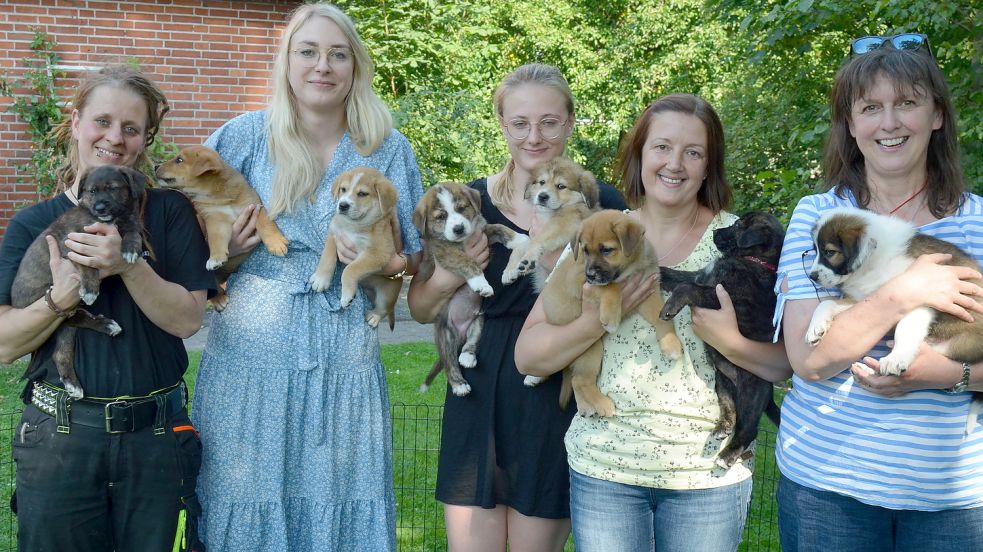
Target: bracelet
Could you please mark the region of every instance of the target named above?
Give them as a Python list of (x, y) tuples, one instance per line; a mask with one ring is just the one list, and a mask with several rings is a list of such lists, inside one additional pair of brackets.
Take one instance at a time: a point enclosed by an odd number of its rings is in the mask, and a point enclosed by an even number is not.
[(55, 313), (58, 318), (68, 318), (74, 315), (77, 309), (74, 308), (68, 311), (64, 311), (57, 306), (51, 297), (51, 293), (53, 289), (53, 285), (46, 290), (44, 297), (44, 301), (48, 308)]
[(964, 391), (969, 387), (971, 372), (971, 366), (968, 362), (963, 362), (962, 365), (963, 372), (960, 381), (956, 382), (952, 387), (944, 389), (945, 392), (950, 393), (959, 393)]
[(402, 253), (396, 253), (402, 259), (403, 263), (402, 270), (395, 274), (385, 277), (392, 280), (396, 280), (401, 279), (406, 275), (406, 271), (408, 266), (408, 261), (406, 256)]

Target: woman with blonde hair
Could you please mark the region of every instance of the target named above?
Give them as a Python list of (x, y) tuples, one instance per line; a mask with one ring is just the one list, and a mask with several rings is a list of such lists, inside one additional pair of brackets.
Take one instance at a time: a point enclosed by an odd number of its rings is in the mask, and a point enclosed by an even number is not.
[[(340, 306), (340, 269), (330, 287), (322, 293), (312, 292), (307, 280), (315, 270), (335, 208), (330, 186), (338, 174), (362, 165), (382, 171), (399, 190), (397, 207), (405, 252), (395, 253), (380, 274), (398, 276), (416, 271), (421, 244), (411, 222), (412, 209), (422, 195), (420, 174), (410, 144), (392, 128), (388, 110), (371, 88), (373, 64), (351, 20), (333, 4), (315, 4), (298, 7), (283, 33), (274, 68), (272, 99), (268, 110), (240, 115), (215, 132), (206, 143), (247, 177), (291, 243), (284, 258), (257, 247), (228, 282), (229, 305), (214, 318), (200, 366), (193, 411), (205, 445), (199, 489), (203, 508), (201, 535), (210, 549), (224, 551), (349, 550), (395, 550), (395, 501), (392, 483), (391, 430), (387, 390), (376, 331), (365, 322), (366, 299), (361, 292), (347, 309)], [(250, 221), (232, 243), (233, 251), (256, 245)], [(352, 263), (358, 252), (353, 244), (339, 240), (338, 257), (342, 263)]]
[[(473, 391), (465, 398), (446, 393), (436, 495), (443, 504), (450, 551), (534, 551), (562, 550), (570, 532), (569, 485), (562, 439), (575, 410), (570, 406), (565, 412), (558, 406), (559, 378), (554, 378), (535, 388), (525, 387), (512, 359), (517, 333), (537, 296), (528, 277), (504, 287), (500, 280), (510, 252), (499, 243), (489, 247), (483, 235), (467, 245), (470, 256), (486, 266), (485, 274), (495, 293), (483, 301), (485, 324), (477, 355), (479, 364), (466, 374)], [(494, 93), (494, 106), (510, 156), (502, 171), (468, 184), (481, 193), (483, 215), (489, 223), (503, 224), (520, 233), (530, 233), (537, 223), (532, 205), (524, 198), (523, 190), (537, 165), (562, 155), (575, 122), (573, 94), (557, 67), (536, 63), (522, 66), (505, 77)], [(441, 307), (464, 281), (438, 266), (429, 280), (413, 279), (408, 299), (412, 315), (421, 322), (431, 322)], [(624, 201), (612, 186), (601, 184), (600, 204), (607, 208), (625, 208)]]

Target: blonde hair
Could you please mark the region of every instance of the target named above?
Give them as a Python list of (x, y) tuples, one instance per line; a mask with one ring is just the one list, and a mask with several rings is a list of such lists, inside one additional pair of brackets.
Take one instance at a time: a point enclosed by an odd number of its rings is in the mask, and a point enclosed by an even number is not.
[[(567, 81), (556, 66), (537, 63), (530, 63), (517, 68), (506, 76), (494, 91), (493, 102), (497, 117), (502, 121), (504, 110), (504, 102), (507, 95), (519, 87), (526, 84), (533, 84), (552, 88), (563, 96), (568, 114), (572, 115), (574, 111), (574, 100), (572, 92)], [(515, 189), (514, 177), (515, 165), (514, 159), (510, 157), (503, 168), (502, 177), (496, 186), (488, 190), (490, 198), (493, 204), (502, 211), (512, 212), (511, 204)]]
[(312, 199), (324, 173), (310, 140), (302, 130), (295, 95), (289, 83), (289, 53), (292, 37), (301, 26), (314, 17), (325, 17), (335, 23), (343, 32), (352, 50), (354, 61), (352, 85), (345, 103), (346, 122), (349, 135), (357, 151), (364, 156), (369, 156), (380, 146), (392, 128), (392, 117), (388, 109), (372, 88), (374, 65), (351, 19), (332, 3), (302, 5), (296, 9), (282, 35), (274, 63), (272, 99), (269, 108), (269, 154), (276, 168), (273, 180), (271, 203), (268, 207), (272, 216), (291, 211), (302, 198)]
[[(87, 106), (91, 96), (100, 86), (110, 86), (131, 91), (137, 95), (144, 101), (147, 111), (146, 127), (144, 131), (144, 149), (135, 160), (133, 167), (138, 170), (145, 170), (152, 166), (146, 148), (152, 144), (163, 118), (170, 108), (165, 96), (158, 86), (148, 77), (137, 68), (126, 65), (108, 65), (95, 72), (87, 74), (76, 88), (71, 100), (70, 106), (81, 113)], [(72, 136), (72, 116), (64, 118), (53, 131), (56, 151), (67, 151), (67, 156), (57, 171), (58, 180), (65, 190), (75, 184), (79, 169), (78, 141)]]

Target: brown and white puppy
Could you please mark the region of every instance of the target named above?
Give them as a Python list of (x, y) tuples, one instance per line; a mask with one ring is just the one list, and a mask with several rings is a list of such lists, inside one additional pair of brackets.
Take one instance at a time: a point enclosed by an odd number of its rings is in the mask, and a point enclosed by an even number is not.
[[(645, 228), (626, 214), (616, 210), (601, 210), (585, 219), (571, 244), (572, 252), (561, 259), (542, 292), (544, 310), (548, 323), (563, 326), (581, 315), (582, 301), (593, 300), (599, 302), (600, 320), (607, 333), (616, 331), (623, 317), (621, 299), (623, 283), (634, 274), (659, 274), (658, 260), (653, 248), (645, 237)], [(614, 403), (597, 388), (597, 377), (600, 373), (603, 348), (600, 339), (564, 371), (559, 405), (565, 408), (569, 399), (571, 386), (576, 399), (579, 414), (610, 416), (615, 413)], [(674, 360), (681, 356), (682, 345), (675, 332), (672, 322), (662, 320), (659, 316), (663, 303), (661, 292), (657, 290), (638, 307), (643, 317), (656, 328), (661, 353)], [(537, 378), (526, 377), (526, 385), (538, 383)], [(587, 296), (582, 296), (585, 282), (589, 283)]]
[[(775, 331), (772, 318), (776, 303), (774, 289), (777, 278), (776, 271), (785, 232), (780, 222), (772, 214), (754, 211), (744, 215), (730, 226), (716, 229), (712, 238), (722, 256), (698, 271), (688, 272), (662, 267), (661, 282), (663, 289), (671, 292), (661, 312), (662, 319), (670, 319), (686, 306), (720, 309), (715, 287), (722, 284), (732, 299), (739, 330), (745, 338), (765, 342), (771, 341)], [(718, 436), (731, 436), (715, 462), (722, 467), (729, 468), (740, 458), (753, 450), (748, 448), (756, 438), (761, 414), (766, 413), (776, 426), (780, 423), (779, 410), (773, 399), (773, 384), (737, 366), (711, 346), (705, 345), (708, 355), (716, 369), (715, 385), (721, 416), (713, 432)]]
[[(818, 253), (809, 275), (812, 280), (826, 288), (839, 288), (845, 298), (834, 301), (822, 301), (815, 310), (805, 337), (809, 345), (815, 345), (824, 337), (836, 315), (867, 296), (889, 280), (902, 273), (922, 254), (947, 253), (953, 257), (945, 264), (965, 266), (980, 270), (978, 263), (959, 248), (947, 242), (918, 232), (914, 226), (904, 220), (854, 208), (839, 208), (827, 212), (818, 220), (813, 230), (814, 243)], [(879, 361), (880, 374), (901, 375), (911, 365), (923, 341), (943, 355), (959, 362), (976, 363), (983, 359), (983, 317), (977, 316), (974, 322), (968, 322), (926, 306), (915, 309), (904, 316), (894, 330), (894, 349)], [(971, 429), (983, 407), (983, 394), (976, 393), (966, 430)], [(983, 285), (983, 280), (970, 280), (978, 285)]]
[[(181, 149), (175, 158), (161, 165), (156, 171), (156, 176), (162, 187), (179, 190), (191, 200), (204, 223), (209, 247), (209, 258), (206, 264), (207, 270), (215, 270), (219, 284), (223, 284), (250, 254), (244, 253), (229, 259), (228, 248), (233, 224), (243, 209), (249, 205), (255, 205), (260, 209), (257, 217), (256, 230), (267, 250), (273, 255), (282, 256), (287, 252), (288, 242), (274, 221), (270, 219), (258, 195), (242, 175), (224, 161), (218, 153), (204, 146), (193, 146)], [(217, 311), (223, 310), (229, 300), (221, 288), (218, 294), (209, 301)]]
[(500, 224), (487, 224), (480, 211), (481, 196), (478, 191), (460, 183), (446, 182), (430, 187), (414, 210), (413, 221), (424, 240), (424, 258), (417, 276), (426, 279), (431, 276), (436, 264), (466, 280), (445, 304), (434, 321), (435, 341), (438, 357), (420, 388), (421, 393), (426, 390), (440, 371), (444, 370), (452, 391), (456, 396), (464, 396), (470, 393), (471, 387), (464, 378), (460, 368), (473, 368), (477, 363), (476, 352), (483, 325), (481, 313), (481, 298), (491, 296), (493, 292), (483, 273), (482, 268), (464, 253), (463, 242), (475, 232), (484, 232), (490, 243), (502, 243), (512, 250), (525, 244), (528, 238)]
[(343, 236), (354, 245), (358, 252), (357, 258), (343, 269), (341, 277), (341, 306), (346, 309), (354, 300), (357, 286), (362, 285), (372, 306), (366, 313), (366, 322), (376, 328), (382, 319), (388, 318), (390, 329), (394, 327), (395, 320), (394, 309), (402, 284), (402, 278), (390, 278), (377, 274), (389, 261), (396, 252), (396, 244), (401, 242), (399, 225), (395, 208), (399, 193), (391, 182), (378, 170), (367, 167), (360, 167), (340, 174), (332, 185), (332, 193), (336, 203), (336, 211), (332, 219), (318, 266), (309, 281), (313, 290), (320, 293), (331, 286), (338, 260), (335, 236)]
[[(49, 262), (49, 248), (45, 237), (50, 235), (55, 238), (62, 256), (66, 258), (69, 250), (64, 243), (69, 232), (83, 232), (85, 226), (98, 222), (115, 224), (122, 238), (121, 249), (122, 258), (128, 263), (136, 262), (143, 250), (141, 203), (144, 196), (147, 179), (143, 174), (129, 168), (106, 165), (91, 170), (82, 177), (78, 194), (80, 204), (65, 212), (34, 240), (27, 250), (20, 264), (12, 286), (12, 307), (24, 308), (44, 296), (53, 283)], [(84, 393), (74, 369), (75, 338), (78, 328), (90, 329), (112, 336), (119, 334), (122, 328), (114, 321), (101, 315), (93, 315), (82, 308), (78, 308), (55, 331), (56, 344), (53, 359), (63, 385), (72, 397), (81, 398)], [(98, 297), (101, 282), (98, 269), (75, 263), (81, 277), (80, 298), (87, 305), (93, 304)], [(30, 379), (39, 378), (36, 354), (23, 377)]]
[(534, 206), (541, 221), (540, 229), (525, 248), (514, 250), (503, 273), (502, 282), (507, 285), (515, 281), (518, 277), (531, 273), (535, 274), (534, 288), (541, 291), (545, 282), (546, 270), (536, 270), (543, 254), (559, 249), (569, 243), (576, 233), (582, 221), (597, 210), (599, 202), (599, 188), (593, 174), (571, 160), (564, 158), (555, 158), (539, 166), (533, 173), (532, 177), (525, 187), (524, 196)]

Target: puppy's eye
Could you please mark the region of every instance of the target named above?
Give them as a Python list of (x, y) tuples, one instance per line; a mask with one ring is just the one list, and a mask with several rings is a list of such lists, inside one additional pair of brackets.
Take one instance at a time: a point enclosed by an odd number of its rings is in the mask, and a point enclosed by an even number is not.
[(454, 206), (455, 210), (461, 212), (459, 211), (463, 211), (466, 207), (465, 203), (461, 202), (458, 202), (454, 204)]
[(823, 250), (823, 256), (827, 258), (831, 258), (838, 253), (838, 251), (834, 249), (828, 248)]
[(341, 187), (340, 190), (341, 193), (345, 193), (347, 192), (347, 188), (345, 187)]
[(184, 160), (183, 158), (179, 156), (180, 157), (176, 157), (174, 161), (176, 165), (177, 164), (181, 164), (185, 161)]
[(544, 179), (539, 179), (537, 183), (541, 186), (543, 186), (546, 184), (546, 180)]
[(365, 197), (369, 195), (369, 193), (363, 190), (356, 193), (357, 197)]
[(566, 185), (561, 183), (562, 184), (558, 184), (557, 187), (559, 190), (563, 190), (567, 188), (567, 186)]
[(614, 252), (614, 248), (609, 247), (605, 246), (600, 246), (599, 249), (599, 253), (603, 256), (608, 256)]
[(437, 211), (433, 216), (434, 219), (439, 220), (444, 220), (447, 216), (446, 212), (442, 211)]

